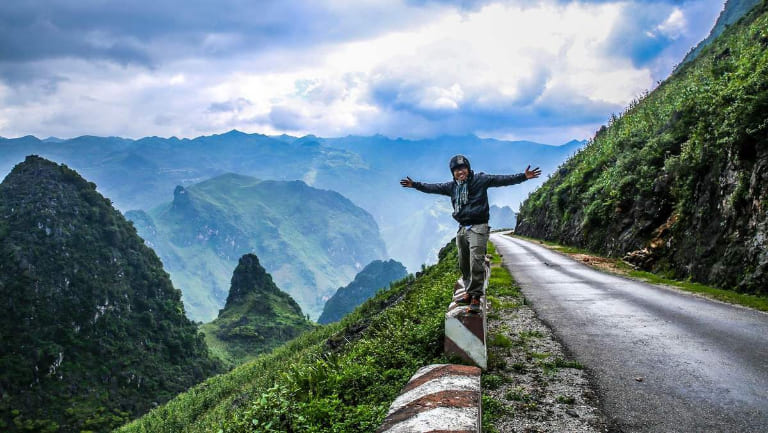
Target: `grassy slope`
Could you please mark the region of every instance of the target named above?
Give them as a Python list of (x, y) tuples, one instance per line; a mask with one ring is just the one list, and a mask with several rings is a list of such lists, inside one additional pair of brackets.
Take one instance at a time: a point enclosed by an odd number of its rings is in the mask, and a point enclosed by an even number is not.
[[(620, 259), (606, 257), (578, 248), (565, 246), (550, 242), (517, 235), (510, 235), (538, 243), (550, 249), (579, 259), (581, 257), (598, 258), (601, 265), (595, 267), (601, 270), (655, 284), (670, 286), (686, 291), (721, 301), (744, 306), (768, 312), (768, 296), (740, 293), (693, 282), (676, 280), (645, 271), (635, 269), (630, 265)], [(594, 267), (595, 260), (586, 261), (582, 261)]]
[(442, 354), (442, 340), (445, 308), (449, 302), (454, 281), (458, 276), (455, 246), (446, 249), (440, 262), (428, 268), (417, 278), (408, 278), (379, 293), (340, 322), (322, 327), (303, 335), (270, 353), (220, 376), (212, 378), (119, 430), (123, 433), (286, 431), (321, 432), (369, 432), (378, 427), (391, 403), (414, 372), (422, 366), (438, 362), (449, 362)]
[[(696, 61), (686, 65), (645, 98), (632, 104), (622, 116), (613, 118), (609, 126), (601, 129), (587, 147), (568, 161), (522, 205), (518, 226), (519, 233), (615, 256), (651, 245), (658, 258), (654, 270), (678, 277), (713, 283), (729, 289), (741, 283), (745, 290), (762, 291), (751, 276), (760, 255), (759, 237), (749, 237), (763, 221), (768, 202), (759, 192), (765, 188), (752, 178), (760, 174), (754, 159), (763, 152), (768, 128), (765, 116), (768, 100), (766, 81), (768, 74), (768, 7), (764, 1), (743, 22), (727, 31), (703, 52)], [(727, 269), (744, 268), (744, 275), (728, 274)]]

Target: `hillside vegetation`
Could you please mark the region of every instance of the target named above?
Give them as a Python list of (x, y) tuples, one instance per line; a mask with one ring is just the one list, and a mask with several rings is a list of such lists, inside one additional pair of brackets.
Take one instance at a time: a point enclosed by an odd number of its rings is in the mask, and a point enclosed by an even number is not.
[(519, 234), (546, 239), (615, 256), (624, 256), (640, 267), (672, 276), (755, 293), (768, 294), (768, 115), (768, 4), (764, 1), (703, 50), (696, 60), (685, 65), (655, 90), (629, 107), (621, 116), (613, 118), (608, 127), (601, 128), (587, 147), (569, 160), (523, 204), (516, 228)]
[(213, 320), (226, 299), (232, 274), (242, 254), (255, 253), (280, 288), (290, 294), (311, 317), (316, 318), (322, 310), (325, 300), (332, 295), (337, 287), (345, 285), (369, 262), (386, 257), (386, 251), (376, 223), (369, 214), (338, 193), (313, 188), (300, 181), (264, 181), (248, 176), (226, 174), (188, 187), (176, 186), (173, 201), (146, 212), (129, 212), (125, 215), (134, 222), (140, 235), (157, 251), (177, 288), (182, 290), (184, 302), (190, 318), (197, 321)]
[(229, 293), (225, 306), (214, 321), (204, 324), (200, 328), (206, 336), (206, 341), (212, 352), (232, 367), (269, 351), (308, 330), (313, 328), (313, 323), (306, 318), (298, 304), (286, 293), (282, 291), (276, 286), (271, 277), (260, 264), (257, 255), (247, 254), (240, 258), (238, 265), (233, 274)]
[(735, 23), (763, 0), (726, 0), (724, 8), (717, 20), (709, 35), (688, 53), (684, 58), (681, 65), (691, 61), (697, 57), (703, 49), (719, 36), (726, 29)]
[(217, 371), (217, 365), (208, 355), (208, 349), (196, 326), (186, 318), (178, 290), (174, 289), (157, 256), (145, 245), (129, 222), (88, 182), (71, 169), (36, 156), (30, 156), (14, 168), (0, 185), (0, 384), (0, 431), (53, 432), (107, 431), (167, 400)]
[(439, 263), (426, 269), (420, 276), (407, 278), (380, 292), (340, 322), (318, 328), (253, 361), (238, 367), (229, 373), (212, 378), (138, 420), (120, 429), (120, 433), (233, 432), (372, 432), (379, 426), (389, 406), (413, 373), (422, 366), (438, 362), (446, 362), (442, 354), (443, 328), (445, 308), (450, 301), (453, 285), (458, 275), (455, 246), (450, 245), (442, 250)]

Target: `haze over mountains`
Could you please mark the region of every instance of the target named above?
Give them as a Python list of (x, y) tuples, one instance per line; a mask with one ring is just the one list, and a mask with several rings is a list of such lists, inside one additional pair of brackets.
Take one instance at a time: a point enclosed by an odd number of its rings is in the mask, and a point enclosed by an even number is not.
[[(383, 136), (332, 138), (278, 136), (274, 137), (231, 131), (225, 134), (186, 139), (149, 137), (137, 140), (87, 136), (64, 140), (56, 139), (40, 140), (31, 136), (12, 139), (0, 139), (0, 173), (4, 173), (29, 154), (35, 153), (72, 167), (97, 184), (100, 192), (111, 199), (122, 212), (130, 210), (148, 210), (172, 200), (175, 186), (188, 186), (225, 173), (235, 173), (267, 180), (301, 180), (313, 187), (337, 191), (371, 214), (382, 232), (390, 255), (414, 271), (424, 262), (435, 261), (429, 243), (412, 241), (421, 235), (409, 228), (439, 223), (435, 216), (449, 214), (442, 197), (428, 196), (401, 189), (397, 181), (403, 176), (430, 182), (443, 182), (449, 179), (448, 161), (453, 154), (462, 153), (470, 158), (475, 170), (493, 173), (515, 173), (523, 171), (528, 164), (541, 166), (546, 176), (584, 143), (573, 141), (559, 147), (521, 141), (514, 142), (479, 138), (475, 136), (444, 137), (427, 140), (391, 139)], [(492, 203), (517, 209), (519, 203), (544, 180), (535, 180), (514, 187), (494, 189), (490, 195)], [(434, 239), (440, 243), (450, 238), (447, 234)]]
[[(72, 140), (23, 138), (0, 141), (3, 173), (24, 160), (0, 185), (0, 289), (5, 306), (0, 322), (0, 431), (107, 431), (216, 371), (203, 339), (189, 319), (160, 261), (109, 201), (113, 198), (121, 210), (142, 209), (131, 215), (153, 247), (165, 246), (167, 265), (184, 262), (182, 270), (198, 280), (228, 278), (242, 250), (255, 250), (252, 240), (268, 250), (258, 260), (248, 255), (228, 294), (222, 288), (205, 294), (217, 302), (230, 295), (215, 332), (249, 346), (258, 340), (262, 297), (279, 300), (289, 320), (301, 327), (315, 327), (302, 318), (302, 310), (277, 291), (260, 265), (286, 257), (291, 277), (313, 289), (304, 302), (318, 302), (318, 280), (359, 266), (347, 261), (371, 252), (350, 251), (363, 242), (382, 252), (375, 225), (388, 241), (383, 257), (407, 254), (413, 264), (441, 246), (435, 237), (450, 236), (455, 229), (447, 199), (401, 189), (396, 181), (404, 175), (433, 182), (448, 180), (447, 160), (454, 152), (468, 154), (476, 170), (508, 173), (522, 170), (528, 162), (554, 170), (551, 180), (525, 203), (518, 228), (532, 234), (619, 255), (634, 251), (638, 266), (760, 294), (768, 287), (768, 213), (768, 152), (765, 114), (768, 110), (768, 6), (765, 0), (747, 20), (738, 22), (698, 58), (596, 135), (589, 146), (555, 171), (555, 167), (582, 143), (558, 147), (461, 137), (414, 141), (372, 137), (321, 138), (270, 137), (236, 132), (191, 140), (80, 137)], [(444, 360), (441, 349), (446, 292), (456, 279), (456, 251), (452, 246), (442, 249), (440, 263), (376, 296), (336, 325), (321, 326), (271, 353), (187, 392), (122, 431), (250, 431), (273, 422), (293, 431), (368, 431), (375, 429), (400, 388), (419, 366)], [(503, 204), (537, 186), (545, 179), (491, 192), (492, 199)], [(66, 167), (28, 155), (38, 149), (95, 176), (84, 179)], [(319, 270), (305, 265), (302, 253), (322, 263)], [(366, 237), (348, 243), (347, 228)], [(89, 180), (110, 191), (106, 199)]]
[(195, 320), (209, 321), (216, 317), (227, 296), (232, 271), (243, 254), (255, 253), (280, 288), (290, 294), (312, 318), (316, 318), (321, 312), (326, 299), (334, 293), (335, 289), (353, 279), (362, 268), (373, 260), (386, 259), (386, 250), (372, 216), (336, 192), (313, 188), (300, 181), (264, 181), (247, 176), (227, 174), (187, 187), (176, 186), (173, 201), (159, 206), (147, 212), (139, 211), (129, 212), (125, 215), (134, 222), (140, 235), (158, 252), (176, 287), (181, 288), (189, 316)]

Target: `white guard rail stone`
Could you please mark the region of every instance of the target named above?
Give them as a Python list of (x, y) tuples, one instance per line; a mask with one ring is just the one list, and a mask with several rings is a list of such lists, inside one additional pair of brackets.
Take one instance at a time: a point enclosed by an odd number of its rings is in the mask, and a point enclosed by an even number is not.
[(417, 371), (403, 389), (399, 397), (392, 403), (387, 416), (377, 433), (425, 433), (430, 432), (481, 433), (481, 369), (473, 366), (445, 364), (436, 364), (424, 367)]
[(487, 369), (487, 352), (486, 343), (487, 325), (486, 314), (487, 308), (485, 292), (486, 292), (490, 275), (490, 261), (486, 256), (485, 267), (486, 273), (483, 288), (484, 295), (481, 299), (481, 313), (469, 313), (466, 306), (457, 305), (455, 301), (463, 297), (466, 292), (463, 281), (460, 277), (454, 287), (454, 295), (445, 317), (445, 329), (444, 352), (451, 355), (455, 355), (462, 359), (473, 363), (483, 369)]

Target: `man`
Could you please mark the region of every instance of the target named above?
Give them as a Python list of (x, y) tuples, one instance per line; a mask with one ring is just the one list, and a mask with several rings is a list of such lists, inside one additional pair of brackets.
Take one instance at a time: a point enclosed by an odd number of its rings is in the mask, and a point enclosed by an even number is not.
[(456, 302), (469, 306), (469, 312), (480, 312), (480, 299), (483, 295), (483, 284), (485, 276), (484, 262), (489, 234), (489, 206), (487, 192), (487, 188), (517, 184), (540, 176), (541, 171), (538, 167), (530, 171), (530, 164), (523, 173), (512, 175), (493, 175), (472, 171), (469, 160), (464, 155), (456, 155), (450, 159), (449, 167), (453, 175), (453, 181), (434, 184), (413, 181), (409, 176), (399, 182), (403, 187), (414, 188), (422, 192), (450, 196), (453, 204), (453, 217), (459, 224), (456, 240), (458, 251), (459, 265), (467, 292), (464, 298)]

